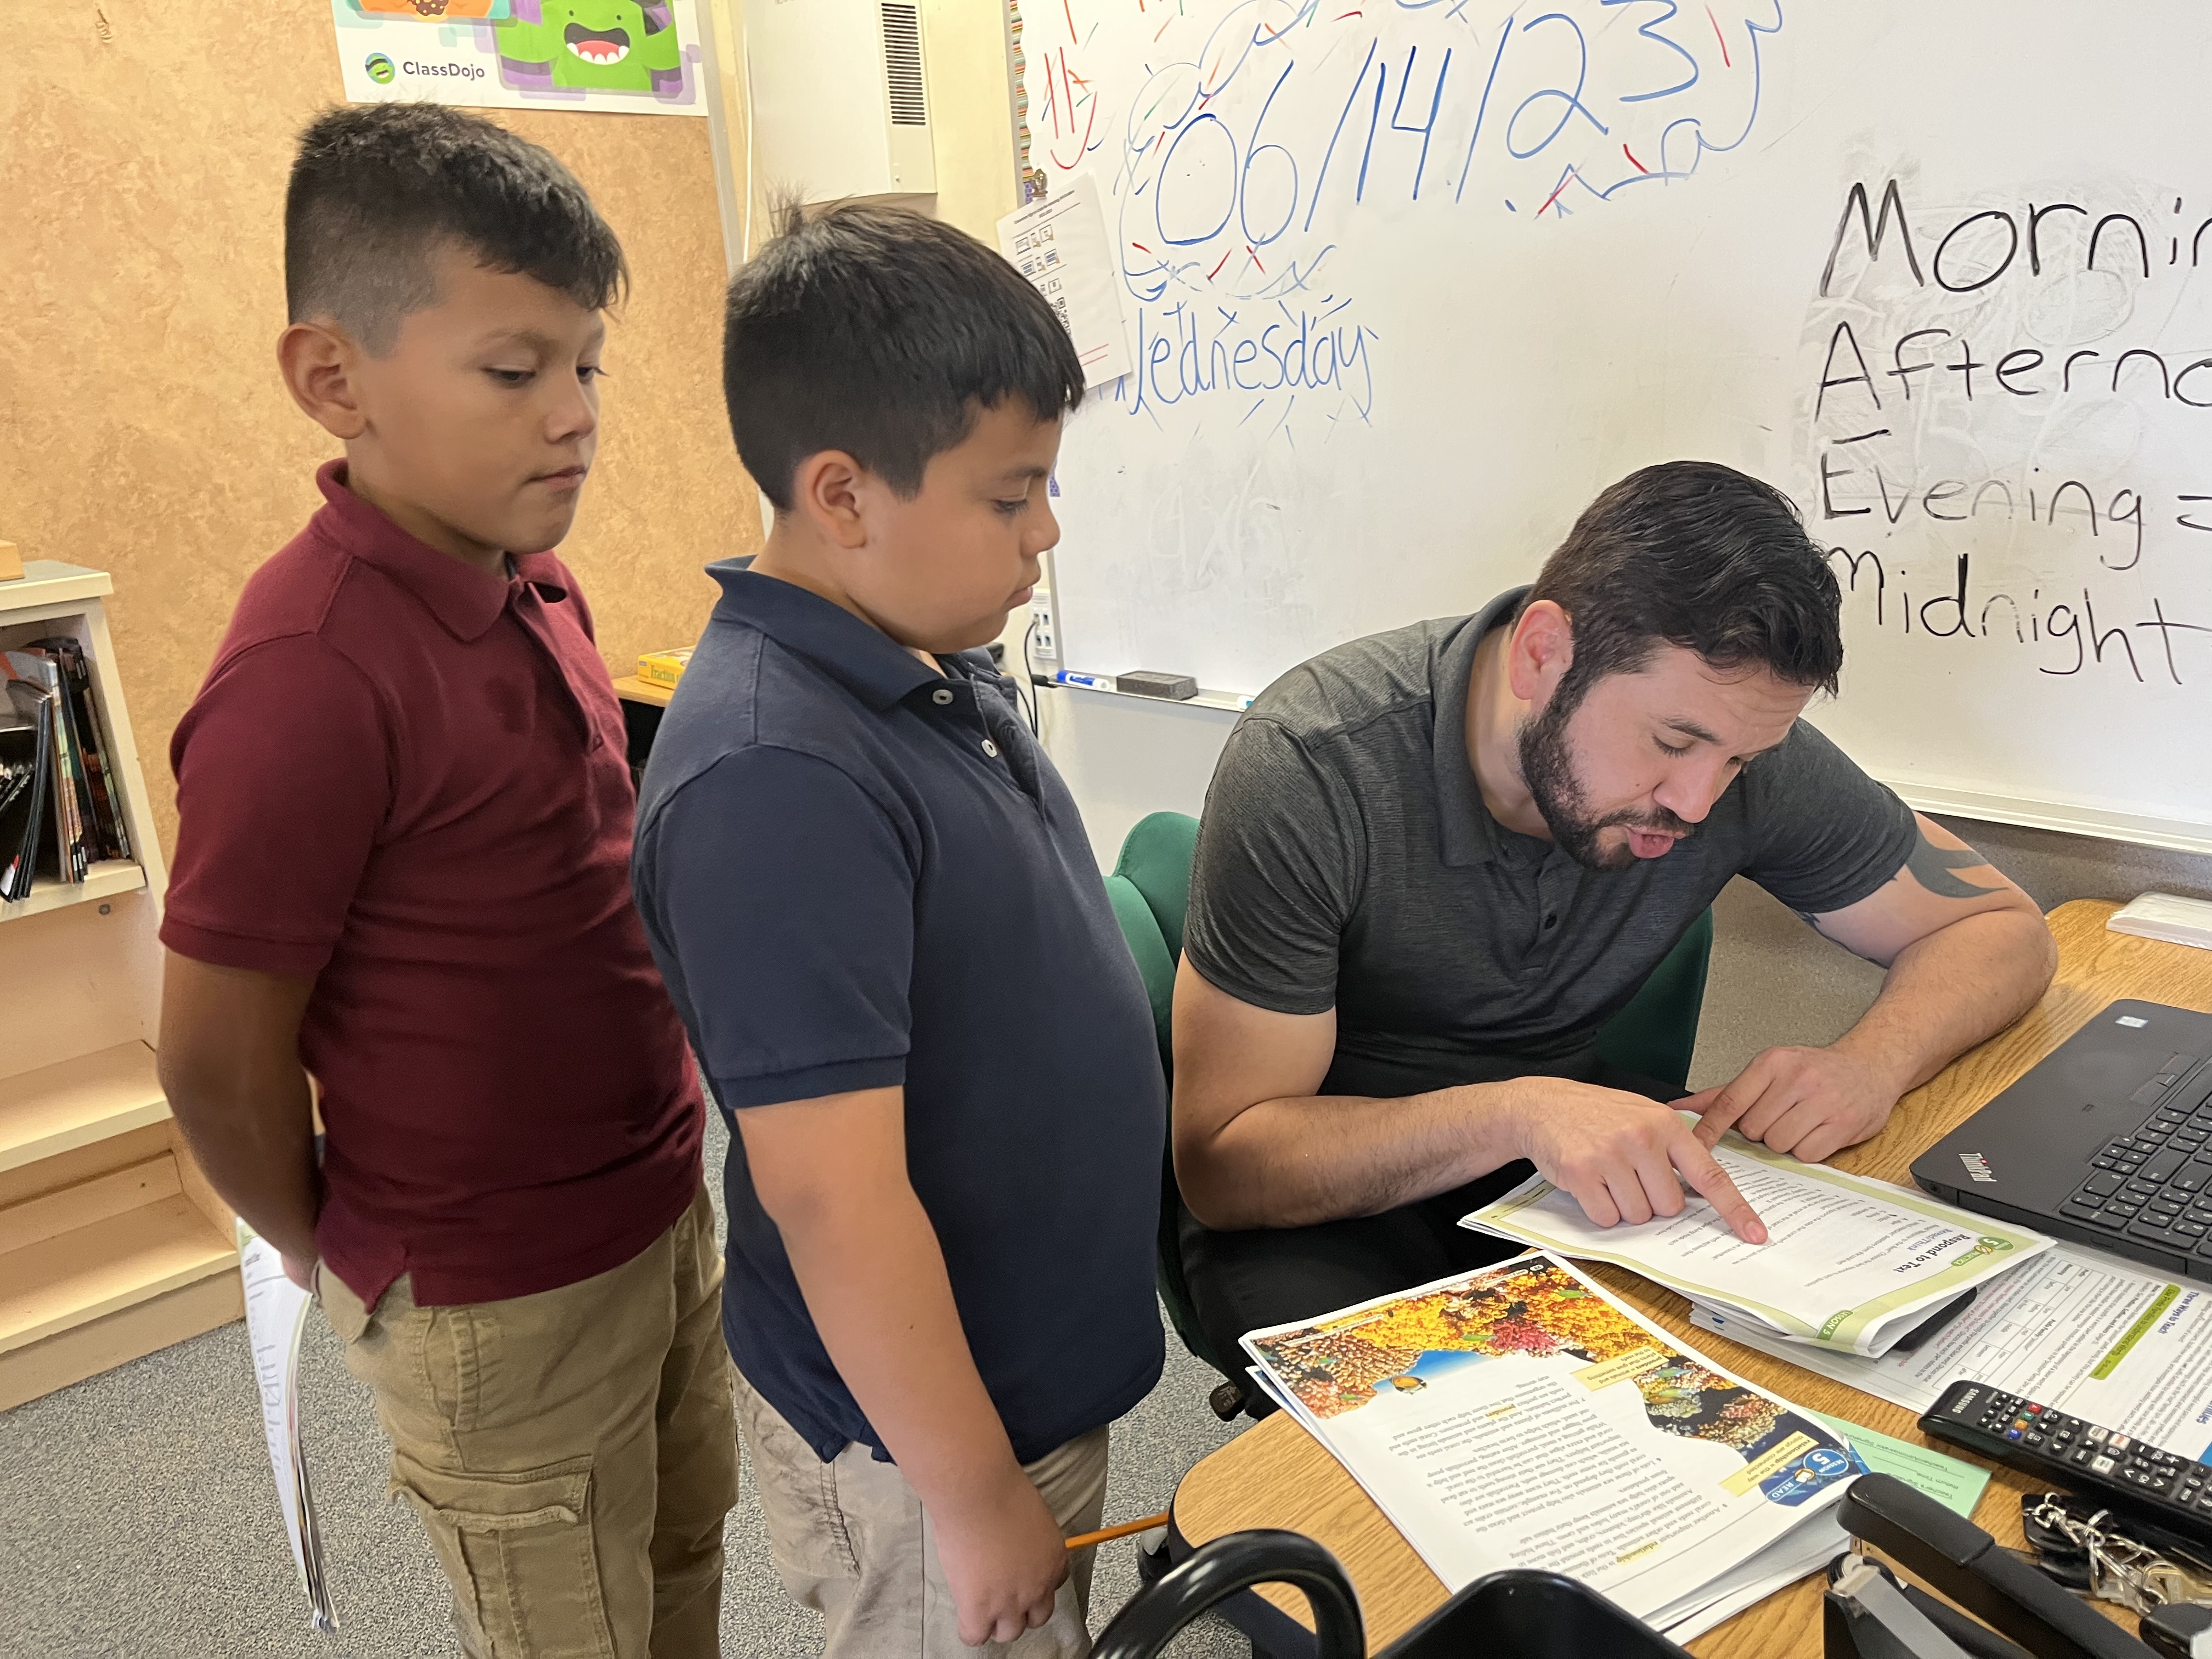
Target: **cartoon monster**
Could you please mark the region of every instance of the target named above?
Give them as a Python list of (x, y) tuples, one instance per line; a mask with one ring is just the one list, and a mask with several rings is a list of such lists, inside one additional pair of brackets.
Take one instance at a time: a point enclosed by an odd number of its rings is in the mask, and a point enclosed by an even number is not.
[(541, 0), (535, 21), (516, 15), (498, 25), (499, 51), (502, 59), (548, 74), (554, 88), (653, 93), (656, 73), (669, 75), (679, 68), (680, 48), (672, 15), (662, 9), (648, 11), (635, 0)]

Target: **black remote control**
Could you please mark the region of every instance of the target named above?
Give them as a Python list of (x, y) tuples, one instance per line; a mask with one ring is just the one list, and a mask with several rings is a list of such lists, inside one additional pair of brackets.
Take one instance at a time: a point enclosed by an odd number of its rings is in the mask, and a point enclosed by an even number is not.
[(2212, 1465), (2179, 1456), (2127, 1436), (1978, 1382), (1955, 1381), (1918, 1423), (1925, 1433), (2136, 1516), (2201, 1546), (2212, 1545)]

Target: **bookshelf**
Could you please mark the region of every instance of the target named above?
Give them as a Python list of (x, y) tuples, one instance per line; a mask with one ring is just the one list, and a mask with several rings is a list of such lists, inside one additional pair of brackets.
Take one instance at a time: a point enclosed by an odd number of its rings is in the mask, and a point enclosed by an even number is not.
[(21, 580), (0, 581), (0, 650), (47, 635), (74, 635), (83, 646), (135, 859), (94, 864), (82, 884), (40, 883), (22, 902), (0, 905), (0, 1409), (9, 1407), (242, 1316), (230, 1212), (204, 1180), (178, 1133), (156, 1077), (152, 1042), (157, 1029), (161, 963), (157, 933), (166, 875), (104, 610), (112, 584), (106, 572), (34, 559)]

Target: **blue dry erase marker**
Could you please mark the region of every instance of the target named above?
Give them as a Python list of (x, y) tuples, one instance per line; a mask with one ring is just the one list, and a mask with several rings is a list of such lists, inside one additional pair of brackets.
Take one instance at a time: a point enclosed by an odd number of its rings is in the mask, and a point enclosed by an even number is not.
[(1115, 690), (1112, 677), (1060, 669), (1054, 677), (1057, 684), (1109, 691)]

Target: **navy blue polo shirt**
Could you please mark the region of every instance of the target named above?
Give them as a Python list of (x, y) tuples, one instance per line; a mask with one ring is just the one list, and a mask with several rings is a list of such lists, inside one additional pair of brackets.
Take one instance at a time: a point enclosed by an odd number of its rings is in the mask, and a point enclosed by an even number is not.
[[(708, 568), (724, 590), (656, 738), (639, 805), (633, 879), (651, 945), (723, 1112), (902, 1085), (909, 1179), (937, 1233), (969, 1349), (1020, 1460), (1026, 1462), (1122, 1414), (1152, 1389), (1164, 1362), (1152, 1265), (1166, 1103), (1146, 994), (1113, 915), (1073, 798), (987, 662), (946, 658), (939, 674), (878, 629), (807, 590), (723, 562)], [(738, 1369), (826, 1462), (854, 1441), (884, 1449), (813, 1329), (777, 1230), (757, 1200), (740, 1138), (732, 1133), (726, 1170), (728, 1249), (724, 1331)]]

